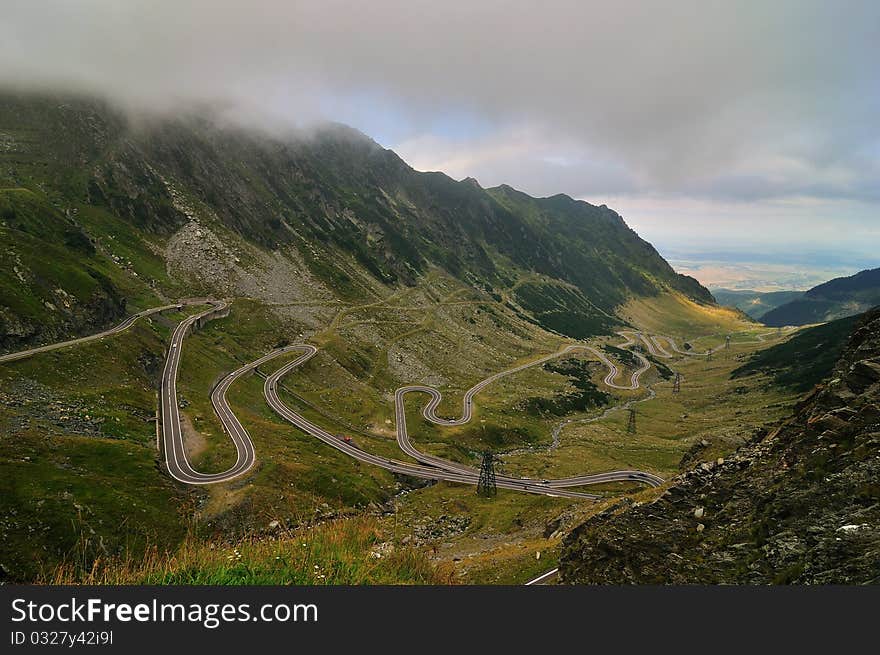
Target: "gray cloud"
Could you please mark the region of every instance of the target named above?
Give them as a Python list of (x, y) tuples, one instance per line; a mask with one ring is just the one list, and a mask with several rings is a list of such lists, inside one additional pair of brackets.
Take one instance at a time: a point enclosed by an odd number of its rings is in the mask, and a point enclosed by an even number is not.
[(6, 0), (0, 25), (0, 84), (4, 86), (71, 89), (100, 94), (132, 108), (168, 110), (193, 101), (215, 102), (254, 124), (331, 118), (351, 123), (397, 148), (419, 168), (443, 168), (455, 176), (473, 175), (490, 184), (506, 181), (538, 194), (681, 196), (722, 201), (811, 197), (862, 201), (876, 212), (880, 166), (880, 85), (880, 3), (873, 1), (752, 0), (618, 3), (573, 1), (448, 3), (420, 0), (401, 2), (282, 1)]

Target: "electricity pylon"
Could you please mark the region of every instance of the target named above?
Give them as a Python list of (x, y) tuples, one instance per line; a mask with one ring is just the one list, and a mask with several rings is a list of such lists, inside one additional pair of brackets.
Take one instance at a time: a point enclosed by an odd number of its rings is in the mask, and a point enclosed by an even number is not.
[(637, 432), (636, 425), (636, 412), (634, 408), (629, 408), (629, 415), (627, 427), (627, 433), (633, 434)]
[(477, 488), (477, 494), (489, 498), (496, 496), (497, 492), (496, 481), (494, 467), (494, 456), (491, 451), (484, 451)]
[(675, 375), (673, 385), (673, 393), (679, 393), (681, 389), (681, 375), (679, 372), (675, 372)]

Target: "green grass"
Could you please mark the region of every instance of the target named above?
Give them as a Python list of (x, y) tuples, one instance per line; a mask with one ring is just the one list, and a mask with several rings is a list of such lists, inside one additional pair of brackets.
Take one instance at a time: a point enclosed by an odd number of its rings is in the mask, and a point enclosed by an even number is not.
[(63, 213), (44, 195), (29, 189), (0, 189), (0, 231), (4, 252), (0, 270), (0, 345), (12, 351), (35, 341), (51, 341), (71, 333), (84, 334), (135, 310), (160, 304), (151, 285), (161, 285), (174, 292), (165, 274), (162, 260), (135, 229), (92, 208)]
[(608, 344), (604, 344), (602, 349), (625, 366), (631, 368), (640, 368), (642, 364), (640, 360), (631, 351)]
[(185, 492), (158, 470), (155, 431), (156, 395), (165, 341), (182, 314), (173, 313), (142, 320), (122, 334), (0, 366), (0, 389), (5, 401), (0, 408), (0, 478), (3, 491), (0, 501), (0, 519), (4, 526), (4, 537), (0, 543), (0, 560), (9, 579), (25, 580), (71, 554), (80, 543), (79, 556), (88, 558), (143, 550), (149, 543), (171, 547), (183, 537), (191, 510)]
[(553, 283), (545, 283), (529, 282), (518, 287), (515, 292), (515, 297), (520, 306), (531, 313), (537, 323), (549, 330), (578, 339), (582, 339), (609, 333), (613, 327), (619, 325), (619, 321), (610, 317), (594, 305), (576, 288)]
[[(696, 462), (706, 461), (727, 455), (751, 436), (754, 429), (787, 415), (798, 396), (790, 391), (766, 387), (760, 378), (744, 381), (730, 381), (729, 374), (755, 351), (771, 347), (780, 340), (771, 336), (763, 345), (746, 335), (735, 334), (730, 350), (718, 354), (710, 363), (701, 358), (680, 357), (662, 362), (683, 374), (682, 393), (672, 394), (672, 383), (652, 370), (643, 379), (657, 391), (657, 398), (636, 405), (638, 430), (635, 436), (626, 432), (626, 414), (618, 411), (599, 421), (581, 422), (580, 417), (590, 418), (590, 414), (572, 416), (573, 422), (562, 430), (560, 447), (552, 452), (537, 451), (512, 455), (504, 459), (504, 473), (543, 478), (623, 468), (639, 468), (670, 477), (679, 471), (681, 461), (695, 443), (705, 439), (709, 445), (699, 451)], [(606, 505), (537, 498), (501, 491), (496, 501), (486, 501), (475, 496), (472, 489), (438, 485), (407, 496), (402, 511), (395, 519), (403, 538), (407, 524), (422, 513), (457, 512), (474, 518), (465, 533), (437, 541), (437, 559), (453, 563), (461, 580), (478, 583), (519, 583), (552, 567), (557, 547), (540, 538), (545, 524), (568, 511), (583, 519)], [(496, 403), (515, 404), (516, 388), (540, 388), (548, 372), (535, 368), (492, 386), (479, 396), (481, 417), (501, 410)], [(609, 499), (635, 490), (638, 497), (658, 492), (622, 484), (591, 486), (588, 490), (607, 494)], [(644, 396), (644, 392), (618, 393), (614, 402)], [(542, 551), (542, 560), (534, 560), (536, 551)]]
[[(205, 511), (211, 518), (202, 528), (208, 534), (219, 525), (240, 535), (266, 524), (272, 518), (281, 517), (295, 524), (310, 517), (315, 507), (326, 502), (337, 508), (363, 507), (373, 502), (384, 502), (395, 490), (393, 478), (381, 469), (366, 467), (299, 430), (277, 416), (266, 404), (263, 394), (263, 378), (253, 373), (233, 385), (228, 394), (229, 402), (254, 442), (257, 452), (257, 464), (248, 474), (228, 484), (214, 485), (206, 489), (209, 499)], [(235, 449), (214, 413), (208, 395), (215, 382), (232, 370), (272, 350), (290, 332), (265, 307), (249, 301), (238, 301), (233, 304), (229, 318), (214, 320), (185, 340), (178, 385), (179, 394), (190, 403), (182, 412), (202, 437), (204, 449), (193, 461), (197, 469), (209, 472), (226, 470), (234, 461)], [(285, 387), (321, 364), (313, 359), (283, 382)], [(265, 365), (265, 371), (270, 372), (298, 354), (294, 353)], [(318, 423), (328, 428), (327, 418), (317, 415)], [(299, 403), (290, 398), (291, 406), (299, 410)], [(282, 398), (289, 398), (282, 387)], [(315, 407), (323, 406), (319, 397)]]
[(53, 584), (227, 585), (444, 584), (451, 582), (448, 569), (434, 567), (423, 552), (410, 548), (394, 548), (392, 543), (382, 541), (383, 533), (375, 519), (365, 517), (333, 521), (306, 529), (283, 533), (279, 538), (262, 537), (230, 542), (189, 539), (170, 554), (151, 549), (146, 558), (110, 558), (98, 561), (88, 571), (70, 564), (64, 564), (47, 573), (42, 581)]
[(583, 412), (602, 405), (607, 405), (610, 400), (610, 395), (599, 389), (592, 379), (593, 373), (593, 367), (586, 362), (573, 358), (562, 360), (552, 361), (542, 365), (545, 370), (565, 376), (574, 389), (570, 391), (556, 393), (552, 398), (533, 397), (526, 399), (522, 405), (525, 411), (532, 415), (545, 415), (564, 416), (576, 411)]
[[(73, 559), (85, 567), (96, 558), (131, 553), (142, 553), (148, 544), (174, 545), (184, 536), (186, 519), (182, 511), (187, 503), (185, 495), (166, 478), (157, 473), (153, 446), (129, 441), (49, 434), (38, 424), (29, 429), (5, 436), (0, 441), (0, 516), (2, 520), (2, 550), (0, 558), (4, 580), (27, 581), (62, 560)], [(7, 419), (6, 412), (0, 412), (0, 417)]]
[[(735, 313), (703, 306), (683, 296), (694, 291), (610, 211), (559, 196), (536, 201), (501, 188), (484, 193), (438, 175), (401, 174), (396, 159), (366, 142), (324, 135), (291, 151), (248, 139), (229, 141), (197, 126), (168, 126), (155, 132), (128, 132), (120, 117), (88, 102), (3, 98), (0, 122), (15, 144), (0, 153), (0, 188), (0, 214), (3, 255), (0, 270), (0, 328), (15, 342), (50, 340), (95, 328), (166, 297), (221, 291), (215, 281), (173, 280), (166, 271), (162, 250), (187, 217), (173, 208), (166, 179), (205, 224), (233, 247), (250, 273), (276, 254), (294, 261), (304, 283), (289, 293), (290, 305), (275, 311), (256, 300), (235, 300), (230, 317), (211, 322), (185, 341), (179, 387), (200, 453), (193, 458), (200, 470), (219, 471), (231, 464), (234, 450), (210, 407), (209, 391), (219, 377), (299, 334), (322, 349), (317, 357), (285, 379), (281, 397), (322, 427), (352, 434), (363, 448), (395, 457), (392, 393), (400, 384), (425, 383), (443, 391), (442, 414), (458, 416), (462, 392), (488, 375), (558, 349), (569, 338), (605, 334), (619, 322), (607, 315), (622, 301), (626, 320), (649, 331), (712, 341), (727, 332), (750, 327)], [(301, 568), (350, 559), (366, 547), (367, 537), (344, 537), (354, 550), (335, 559), (328, 552), (273, 568), (277, 552), (254, 545), (244, 569), (202, 549), (263, 532), (273, 519), (292, 526), (310, 522), (325, 504), (336, 513), (360, 513), (365, 505), (395, 500), (400, 512), (394, 538), (416, 517), (445, 511), (473, 516), (467, 531), (439, 544), (441, 559), (463, 549), (486, 554), (485, 580), (510, 579), (534, 566), (520, 551), (548, 546), (534, 536), (563, 511), (589, 511), (585, 503), (504, 492), (494, 501), (478, 500), (469, 486), (440, 484), (412, 490), (413, 482), (354, 461), (279, 419), (265, 404), (259, 376), (243, 378), (230, 389), (229, 401), (256, 443), (258, 462), (253, 471), (229, 483), (191, 490), (170, 481), (157, 464), (154, 437), (155, 394), (168, 334), (179, 316), (158, 317), (112, 339), (0, 367), (0, 391), (15, 401), (0, 405), (3, 489), (1, 562), (10, 578), (31, 580), (39, 569), (70, 559), (81, 576), (97, 558), (136, 568), (131, 581), (312, 581)], [(512, 454), (503, 460), (506, 473), (546, 477), (633, 466), (672, 475), (695, 438), (713, 436), (713, 449), (726, 453), (756, 424), (775, 416), (790, 396), (750, 380), (727, 384), (733, 361), (674, 361), (686, 375), (683, 393), (674, 399), (652, 371), (661, 399), (640, 405), (639, 434), (626, 435), (620, 412), (587, 424), (601, 412), (590, 406), (605, 370), (585, 363), (532, 368), (495, 383), (478, 396), (472, 424), (448, 429), (426, 424), (418, 415), (423, 398), (410, 398), (407, 409), (413, 439), (423, 449), (470, 463), (484, 447)], [(418, 564), (405, 564), (399, 572), (335, 568), (331, 581), (429, 580)], [(171, 551), (179, 564), (143, 569), (138, 557), (153, 550), (166, 564)], [(47, 391), (20, 404), (13, 396), (28, 385)], [(570, 420), (556, 449), (548, 452), (552, 433), (562, 420)], [(633, 491), (632, 485), (610, 485), (599, 490), (611, 496)], [(640, 391), (611, 394), (613, 405), (643, 396)], [(743, 344), (733, 351), (738, 357), (763, 346)], [(315, 306), (298, 314), (294, 306), (301, 301)], [(72, 309), (60, 310), (69, 295)]]

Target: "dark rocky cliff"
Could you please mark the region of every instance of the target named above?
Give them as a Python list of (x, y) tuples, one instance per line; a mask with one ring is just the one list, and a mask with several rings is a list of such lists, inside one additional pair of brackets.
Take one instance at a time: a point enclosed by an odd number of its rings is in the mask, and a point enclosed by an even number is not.
[(830, 381), (805, 397), (792, 418), (719, 462), (705, 462), (678, 477), (658, 499), (645, 504), (621, 503), (595, 516), (572, 531), (564, 541), (560, 569), (563, 582), (592, 584), (737, 583), (851, 584), (880, 582), (880, 309), (866, 315), (850, 339)]

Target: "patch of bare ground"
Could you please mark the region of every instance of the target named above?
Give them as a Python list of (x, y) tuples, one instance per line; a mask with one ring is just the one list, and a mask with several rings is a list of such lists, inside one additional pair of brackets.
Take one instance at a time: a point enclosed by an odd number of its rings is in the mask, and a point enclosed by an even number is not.
[(180, 412), (181, 424), (184, 437), (184, 445), (187, 458), (192, 461), (206, 450), (207, 446), (207, 440), (194, 426), (191, 420), (185, 413)]

